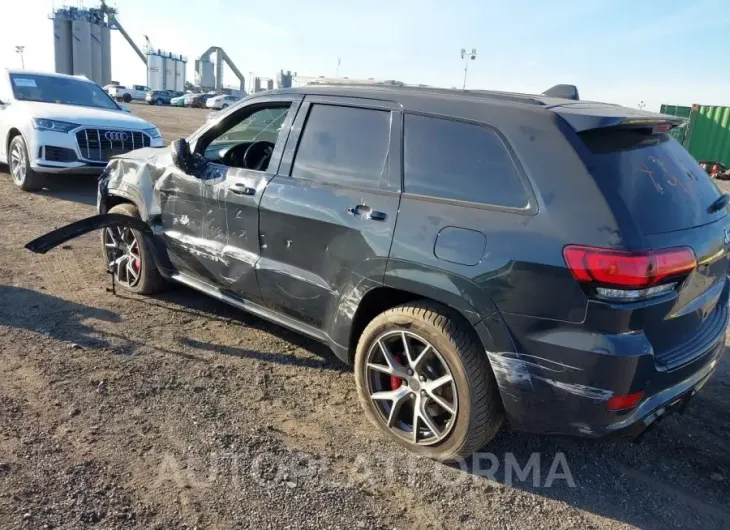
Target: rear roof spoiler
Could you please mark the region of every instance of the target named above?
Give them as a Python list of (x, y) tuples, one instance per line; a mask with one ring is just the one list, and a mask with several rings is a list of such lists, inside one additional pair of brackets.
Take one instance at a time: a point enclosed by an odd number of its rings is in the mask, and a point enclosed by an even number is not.
[(591, 102), (578, 102), (550, 105), (546, 107), (560, 116), (577, 132), (609, 127), (627, 127), (658, 128), (662, 132), (683, 124), (687, 120), (680, 117), (634, 109), (611, 104)]
[(577, 87), (573, 85), (563, 84), (558, 84), (544, 91), (541, 95), (548, 97), (566, 99), (577, 101), (579, 100), (579, 95)]

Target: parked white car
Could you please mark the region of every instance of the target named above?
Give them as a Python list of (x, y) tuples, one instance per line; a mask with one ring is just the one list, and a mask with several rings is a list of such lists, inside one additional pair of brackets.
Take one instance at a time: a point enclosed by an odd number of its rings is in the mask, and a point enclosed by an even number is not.
[(216, 109), (223, 109), (228, 107), (236, 103), (240, 98), (234, 96), (223, 94), (211, 98), (206, 101), (206, 107)]
[(96, 84), (84, 78), (58, 74), (36, 73), (23, 70), (6, 70), (0, 76), (0, 163), (8, 164), (14, 183), (27, 192), (43, 187), (45, 174), (75, 173), (101, 173), (111, 157), (144, 147), (163, 146), (163, 141), (160, 132), (154, 125), (128, 113)]
[(134, 100), (139, 100), (137, 101), (145, 100), (146, 95), (151, 89), (143, 85), (133, 85), (129, 87), (118, 85), (109, 88), (108, 94), (114, 98), (118, 101), (122, 101), (128, 103)]

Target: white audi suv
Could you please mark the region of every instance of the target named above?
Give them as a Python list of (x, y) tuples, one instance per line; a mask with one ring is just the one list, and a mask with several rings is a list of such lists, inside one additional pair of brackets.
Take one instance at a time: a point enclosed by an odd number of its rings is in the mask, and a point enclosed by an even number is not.
[(85, 78), (58, 74), (29, 72), (24, 70), (7, 70), (0, 78), (0, 163), (8, 164), (14, 183), (26, 191), (41, 189), (48, 174), (75, 173), (101, 173), (111, 157), (139, 148), (162, 146), (163, 141), (159, 130), (147, 121), (132, 115), (105, 93), (101, 87)]

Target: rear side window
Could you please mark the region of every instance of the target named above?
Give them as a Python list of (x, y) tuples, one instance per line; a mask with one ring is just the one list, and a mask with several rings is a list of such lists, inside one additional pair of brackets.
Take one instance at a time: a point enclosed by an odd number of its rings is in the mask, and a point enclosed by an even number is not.
[(298, 148), (291, 173), (293, 177), (305, 178), (322, 182), (369, 188), (378, 188), (385, 172), (390, 140), (390, 112), (377, 110), (349, 107), (317, 104), (311, 107)]
[(528, 200), (512, 159), (497, 134), (484, 127), (468, 123), (417, 115), (406, 115), (404, 135), (404, 184), (406, 192), (433, 197), (460, 200), (507, 207), (522, 208), (528, 206)]
[(640, 129), (599, 130), (582, 133), (581, 137), (592, 154), (587, 166), (602, 188), (616, 192), (620, 196), (640, 230), (647, 235), (663, 233), (690, 228), (718, 220), (725, 215), (725, 210), (709, 214), (708, 207), (721, 195), (715, 184), (689, 153), (673, 138), (666, 134), (654, 135)]

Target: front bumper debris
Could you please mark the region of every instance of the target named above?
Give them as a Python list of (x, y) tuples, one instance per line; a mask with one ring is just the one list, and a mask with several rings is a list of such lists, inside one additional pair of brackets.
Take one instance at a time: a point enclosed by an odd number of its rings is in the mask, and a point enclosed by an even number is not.
[(137, 218), (119, 214), (101, 214), (77, 221), (52, 231), (31, 241), (24, 246), (35, 253), (44, 254), (50, 250), (70, 240), (96, 230), (114, 226), (118, 226), (127, 227), (139, 231), (145, 239), (154, 237), (148, 224)]

